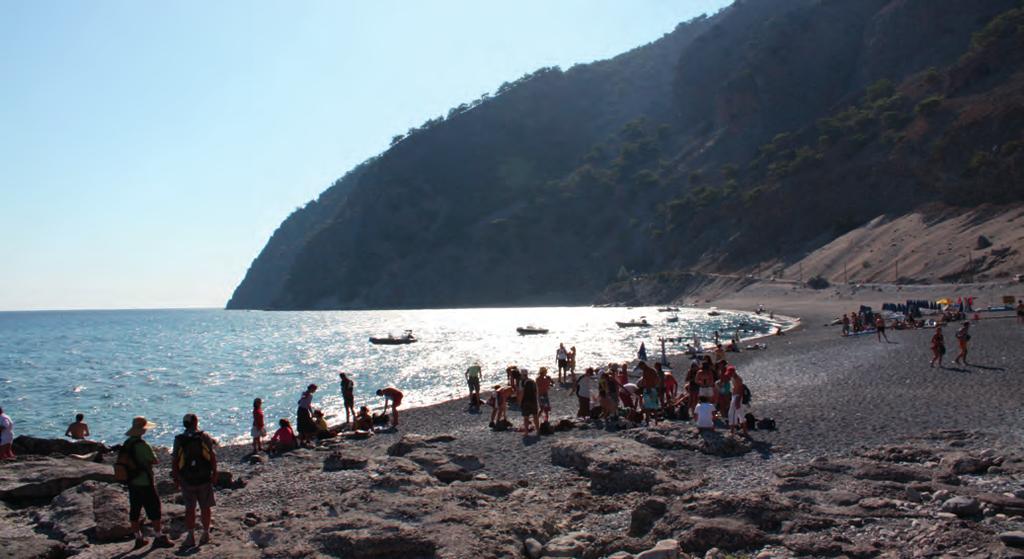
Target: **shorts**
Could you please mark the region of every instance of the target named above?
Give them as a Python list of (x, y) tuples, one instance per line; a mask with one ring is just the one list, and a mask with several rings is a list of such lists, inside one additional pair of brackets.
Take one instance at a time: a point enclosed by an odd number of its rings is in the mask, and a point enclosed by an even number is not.
[(477, 377), (468, 379), (468, 384), (470, 391), (475, 392), (480, 392), (480, 381)]
[(660, 408), (660, 404), (658, 396), (658, 392), (656, 388), (645, 388), (643, 391), (643, 405), (644, 409), (652, 410)]
[(714, 396), (714, 387), (699, 387), (698, 396), (710, 398)]
[(742, 405), (741, 397), (738, 395), (734, 395), (731, 399), (728, 415), (728, 424), (731, 426), (739, 426), (746, 422), (745, 416), (746, 412), (745, 406)]
[(161, 504), (155, 488), (153, 485), (140, 486), (128, 485), (129, 507), (129, 520), (133, 522), (138, 520), (144, 508), (147, 518), (152, 521), (157, 521), (161, 520)]
[(560, 359), (556, 362), (558, 363), (558, 367), (561, 371), (562, 370), (568, 369), (568, 361), (563, 359)]
[(251, 432), (251, 436), (253, 439), (265, 437), (266, 435), (266, 430), (257, 428), (252, 426)]
[(212, 484), (208, 483), (200, 485), (190, 485), (182, 482), (181, 489), (186, 510), (193, 510), (198, 503), (200, 508), (205, 509), (216, 506)]
[(354, 408), (354, 397), (348, 396), (343, 396), (344, 403), (344, 407), (349, 408)]
[(550, 399), (548, 394), (538, 395), (538, 401), (540, 409), (543, 411), (549, 412), (551, 410)]

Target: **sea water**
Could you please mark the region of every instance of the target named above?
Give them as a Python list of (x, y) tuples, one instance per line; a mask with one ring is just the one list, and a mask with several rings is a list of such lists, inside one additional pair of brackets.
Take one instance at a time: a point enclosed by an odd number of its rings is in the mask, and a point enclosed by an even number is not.
[[(546, 307), (426, 310), (279, 312), (200, 310), (0, 312), (0, 406), (16, 422), (15, 433), (59, 438), (76, 413), (84, 413), (94, 440), (119, 443), (133, 416), (143, 415), (158, 424), (148, 438), (166, 445), (180, 429), (183, 414), (198, 413), (202, 428), (225, 443), (248, 440), (253, 398), (262, 397), (269, 430), (283, 417), (294, 419), (297, 400), (308, 384), (319, 384), (313, 405), (344, 421), (337, 373), (346, 371), (355, 382), (356, 405), (381, 406), (375, 390), (391, 385), (405, 392), (403, 407), (420, 406), (466, 395), (465, 369), (476, 360), (484, 367), (483, 387), (505, 380), (504, 367), (514, 363), (535, 373), (543, 365), (556, 375), (555, 351), (560, 343), (578, 348), (577, 369), (634, 359), (643, 341), (651, 361), (660, 357), (660, 337), (691, 341), (696, 334), (707, 343), (717, 329), (728, 340), (738, 328), (744, 338), (772, 331), (778, 322), (754, 314), (724, 311), (711, 317), (706, 309), (683, 309), (677, 313), (658, 312), (655, 308)], [(419, 341), (410, 345), (380, 346), (368, 343), (369, 336), (399, 335), (411, 329)], [(520, 336), (515, 329), (530, 324), (550, 329), (549, 334)], [(651, 328), (619, 328), (615, 322), (646, 318)], [(683, 343), (671, 340), (666, 347), (670, 354), (684, 349)], [(673, 324), (666, 320), (673, 313), (680, 319)]]

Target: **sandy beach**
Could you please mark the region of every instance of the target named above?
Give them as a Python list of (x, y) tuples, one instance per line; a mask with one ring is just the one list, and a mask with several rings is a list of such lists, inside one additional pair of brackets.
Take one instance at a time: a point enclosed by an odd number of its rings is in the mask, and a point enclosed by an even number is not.
[[(6, 556), (30, 557), (29, 550), (61, 549), (37, 556), (144, 557), (474, 557), (626, 557), (716, 557), (719, 549), (756, 557), (916, 557), (937, 556), (1020, 557), (1021, 549), (1003, 544), (1000, 535), (1024, 529), (1024, 439), (1023, 326), (1009, 313), (985, 313), (974, 326), (969, 366), (953, 367), (953, 329), (947, 326), (947, 366), (929, 368), (931, 329), (890, 331), (888, 344), (870, 335), (842, 338), (838, 326), (824, 326), (841, 313), (866, 303), (878, 309), (884, 301), (966, 295), (987, 299), (1024, 291), (1015, 285), (842, 287), (818, 291), (767, 282), (719, 298), (709, 294), (700, 304), (748, 311), (761, 304), (775, 313), (801, 318), (798, 327), (782, 336), (765, 337), (766, 350), (727, 354), (753, 392), (753, 415), (775, 419), (777, 431), (752, 431), (748, 440), (717, 435), (712, 444), (695, 436), (688, 421), (622, 428), (577, 422), (574, 429), (542, 437), (488, 429), (488, 407), (477, 415), (462, 399), (402, 412), (400, 428), (362, 440), (344, 440), (271, 458), (250, 458), (248, 445), (220, 449), (222, 467), (234, 478), (217, 492), (215, 543), (193, 550), (131, 550), (131, 541), (99, 541), (93, 536), (73, 536), (59, 529), (65, 493), (105, 490), (96, 480), (66, 490), (50, 503), (6, 499), (4, 537), (35, 547), (11, 547)], [(161, 471), (158, 477), (172, 536), (182, 535), (179, 498)], [(575, 413), (575, 400), (565, 387), (552, 392), (552, 422)], [(968, 513), (949, 512), (946, 500), (961, 493), (980, 507)], [(663, 540), (676, 542), (669, 555), (642, 555)], [(676, 371), (688, 365), (687, 356), (671, 355)], [(985, 467), (948, 466), (970, 458)], [(4, 489), (17, 483), (5, 465)], [(23, 455), (20, 464), (43, 458)], [(522, 421), (514, 408), (509, 419)]]

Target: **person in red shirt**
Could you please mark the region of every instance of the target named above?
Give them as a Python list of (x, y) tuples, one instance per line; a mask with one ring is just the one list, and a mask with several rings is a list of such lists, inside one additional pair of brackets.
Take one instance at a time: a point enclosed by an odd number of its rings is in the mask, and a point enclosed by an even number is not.
[(389, 402), (392, 410), (392, 426), (397, 427), (399, 423), (398, 412), (397, 410), (401, 403), (404, 395), (401, 391), (393, 387), (388, 387), (383, 389), (377, 390), (376, 394), (385, 398), (385, 404), (383, 413), (387, 413)]
[(253, 403), (253, 419), (251, 433), (253, 440), (253, 454), (257, 453), (263, 450), (262, 437), (266, 435), (264, 415), (262, 408), (262, 399), (256, 398)]
[(294, 432), (288, 419), (282, 418), (279, 422), (280, 428), (277, 430), (268, 443), (268, 451), (273, 452), (281, 452), (294, 449), (297, 445), (297, 440)]

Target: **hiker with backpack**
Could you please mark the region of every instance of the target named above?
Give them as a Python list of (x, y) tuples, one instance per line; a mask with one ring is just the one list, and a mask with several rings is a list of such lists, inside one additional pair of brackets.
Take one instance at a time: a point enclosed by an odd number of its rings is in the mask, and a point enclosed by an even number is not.
[(213, 484), (217, 476), (217, 461), (214, 449), (215, 443), (207, 434), (199, 430), (199, 420), (195, 414), (189, 413), (184, 416), (183, 421), (185, 431), (175, 437), (172, 453), (172, 476), (176, 484), (181, 491), (185, 507), (185, 522), (188, 534), (182, 547), (189, 548), (195, 547), (195, 511), (197, 504), (200, 509), (204, 532), (199, 542), (202, 545), (210, 542), (210, 528), (212, 520), (211, 507), (215, 506)]
[(129, 501), (129, 518), (135, 539), (135, 548), (139, 549), (147, 544), (141, 529), (141, 513), (143, 509), (153, 526), (156, 536), (153, 542), (153, 547), (169, 547), (173, 545), (167, 535), (163, 533), (161, 518), (162, 514), (161, 505), (155, 486), (153, 466), (159, 462), (152, 448), (142, 438), (146, 431), (157, 426), (140, 416), (133, 419), (132, 426), (125, 434), (127, 438), (121, 446), (114, 467), (115, 479), (127, 485)]

